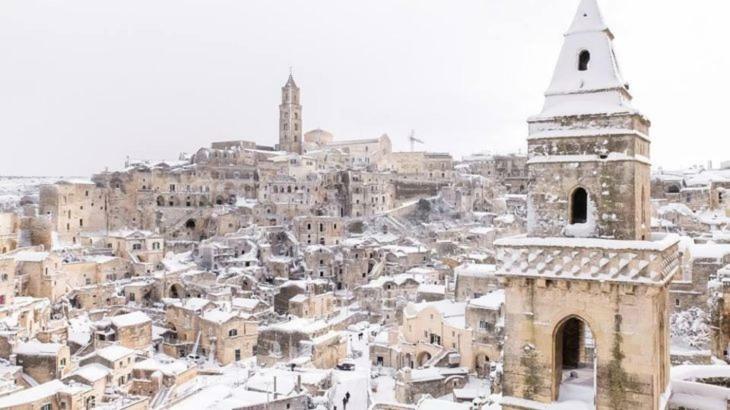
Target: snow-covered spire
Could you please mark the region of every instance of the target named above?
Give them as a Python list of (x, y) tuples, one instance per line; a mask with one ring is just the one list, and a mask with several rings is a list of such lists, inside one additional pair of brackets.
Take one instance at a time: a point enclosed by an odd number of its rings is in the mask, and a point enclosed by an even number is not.
[(607, 31), (608, 28), (604, 21), (596, 0), (582, 0), (579, 6), (571, 26), (566, 34), (570, 34), (591, 31)]
[(612, 44), (613, 36), (603, 19), (596, 0), (581, 0), (574, 19), (565, 37), (563, 46), (549, 87), (545, 94), (546, 98), (543, 110), (539, 117), (548, 117), (593, 114), (609, 114), (623, 112), (637, 112), (630, 106), (631, 96), (619, 70)]
[(285, 85), (286, 88), (298, 88), (298, 87), (293, 78), (293, 75), (290, 68), (290, 73), (287, 81)]

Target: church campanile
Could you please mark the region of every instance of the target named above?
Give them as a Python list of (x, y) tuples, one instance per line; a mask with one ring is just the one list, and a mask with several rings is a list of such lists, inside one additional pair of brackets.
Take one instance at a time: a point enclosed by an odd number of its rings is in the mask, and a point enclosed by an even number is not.
[(291, 153), (302, 154), (302, 121), (300, 99), (300, 89), (296, 84), (291, 73), (287, 82), (282, 88), (282, 100), (279, 109), (280, 116), (279, 127), (279, 143), (277, 148)]

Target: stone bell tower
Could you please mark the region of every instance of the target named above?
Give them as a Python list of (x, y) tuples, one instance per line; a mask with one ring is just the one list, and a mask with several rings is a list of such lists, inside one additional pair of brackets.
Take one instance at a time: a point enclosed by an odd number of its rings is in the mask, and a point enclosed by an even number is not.
[(497, 272), (505, 291), (505, 334), (503, 392), (503, 409), (543, 409), (548, 402), (575, 400), (584, 401), (589, 409), (660, 409), (668, 393), (669, 373), (667, 286), (679, 269), (677, 236), (652, 237), (649, 228), (650, 205), (649, 121), (631, 106), (631, 94), (620, 73), (612, 45), (613, 36), (603, 20), (595, 0), (583, 0), (567, 33), (541, 113), (528, 119), (528, 235), (496, 240)]
[(280, 118), (279, 125), (279, 143), (277, 149), (282, 150), (292, 153), (302, 154), (302, 107), (300, 103), (300, 90), (293, 78), (292, 74), (290, 74), (287, 82), (282, 88), (282, 100), (279, 109)]
[(650, 220), (650, 205), (649, 120), (632, 107), (629, 86), (622, 78), (612, 45), (613, 35), (604, 22), (595, 0), (581, 2), (572, 24), (564, 37), (564, 42), (541, 113), (529, 119), (528, 153), (529, 157), (528, 231), (531, 236), (560, 236), (642, 240), (649, 238)]

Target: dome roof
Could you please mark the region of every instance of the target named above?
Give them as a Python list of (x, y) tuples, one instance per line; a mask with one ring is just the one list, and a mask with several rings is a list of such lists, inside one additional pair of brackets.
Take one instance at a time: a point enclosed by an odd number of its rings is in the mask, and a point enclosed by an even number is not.
[(324, 144), (329, 144), (334, 140), (334, 136), (330, 132), (318, 128), (307, 132), (304, 135), (304, 141), (309, 143)]

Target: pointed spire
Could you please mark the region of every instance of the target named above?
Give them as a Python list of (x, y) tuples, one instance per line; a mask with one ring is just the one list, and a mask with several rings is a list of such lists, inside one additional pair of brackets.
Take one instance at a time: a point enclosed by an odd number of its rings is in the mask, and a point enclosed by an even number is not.
[(297, 88), (297, 84), (295, 82), (293, 78), (293, 70), (291, 66), (289, 68), (289, 76), (287, 81), (285, 85), (286, 88)]
[(613, 48), (613, 36), (609, 28), (605, 24), (596, 0), (581, 0), (572, 24), (564, 37), (564, 42), (553, 75), (551, 83), (546, 92), (545, 104), (539, 117), (545, 117), (622, 112), (635, 112), (630, 103), (632, 97), (622, 77)]
[(597, 32), (606, 31), (610, 32), (604, 21), (596, 0), (582, 0), (579, 6), (573, 21), (566, 35), (568, 35), (582, 32), (599, 31)]

